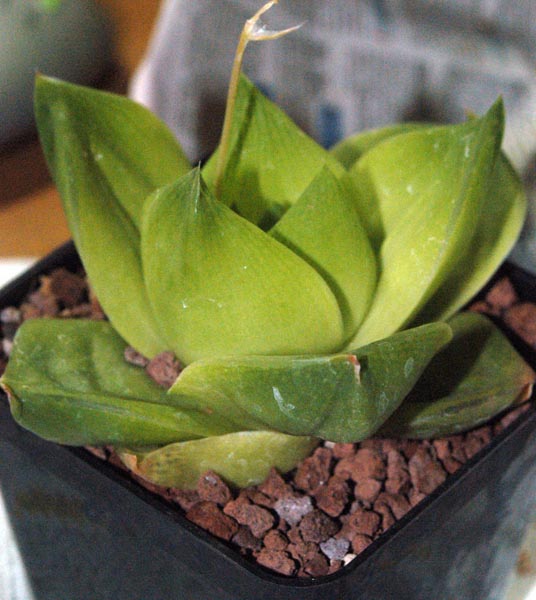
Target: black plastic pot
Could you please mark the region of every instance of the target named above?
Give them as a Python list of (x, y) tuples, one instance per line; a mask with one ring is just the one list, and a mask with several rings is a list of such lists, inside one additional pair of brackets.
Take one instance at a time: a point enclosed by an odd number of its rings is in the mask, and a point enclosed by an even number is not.
[[(536, 410), (532, 407), (435, 491), (346, 567), (332, 576), (307, 581), (277, 576), (243, 559), (238, 552), (188, 522), (174, 507), (137, 485), (123, 472), (81, 450), (50, 444), (19, 428), (10, 417), (6, 401), (0, 402), (0, 483), (12, 525), (36, 600), (351, 600), (488, 600), (501, 598), (506, 579), (514, 565), (525, 527), (536, 502)], [(79, 263), (71, 244), (60, 248), (0, 293), (0, 307), (20, 302), (37, 274), (61, 265), (72, 267)], [(521, 271), (507, 267), (521, 297), (536, 300), (536, 281)], [(527, 359), (536, 367), (536, 353), (522, 343), (516, 343)]]

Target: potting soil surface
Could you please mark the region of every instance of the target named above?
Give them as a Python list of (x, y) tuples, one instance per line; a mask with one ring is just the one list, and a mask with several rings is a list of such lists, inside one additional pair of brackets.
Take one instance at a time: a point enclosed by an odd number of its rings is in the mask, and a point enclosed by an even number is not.
[[(334, 572), (350, 561), (484, 447), (494, 435), (515, 419), (519, 412), (529, 407), (525, 404), (488, 424), (466, 433), (428, 441), (402, 440), (375, 438), (356, 444), (335, 444), (327, 442), (320, 446), (289, 475), (283, 476), (274, 470), (262, 484), (242, 490), (232, 490), (216, 473), (208, 472), (201, 477), (195, 490), (158, 488), (140, 480), (140, 483), (179, 507), (191, 521), (234, 546), (236, 550), (267, 568), (288, 576), (315, 577)], [(90, 292), (82, 275), (59, 269), (44, 277), (20, 307), (4, 309), (0, 314), (3, 339), (0, 357), (0, 371), (7, 360), (13, 336), (18, 326), (24, 319), (45, 316), (105, 318), (97, 302)], [(509, 280), (501, 279), (473, 309), (499, 316), (529, 343), (536, 346), (536, 305), (519, 301)], [(10, 600), (31, 598), (24, 583), (24, 572), (4, 514), (0, 515), (0, 562), (0, 597)], [(536, 532), (532, 527), (512, 579), (508, 599), (536, 598)], [(126, 359), (142, 368), (161, 385), (168, 387), (180, 371), (180, 363), (168, 352), (149, 362), (129, 348), (125, 355)], [(123, 467), (111, 448), (89, 449), (102, 458)]]

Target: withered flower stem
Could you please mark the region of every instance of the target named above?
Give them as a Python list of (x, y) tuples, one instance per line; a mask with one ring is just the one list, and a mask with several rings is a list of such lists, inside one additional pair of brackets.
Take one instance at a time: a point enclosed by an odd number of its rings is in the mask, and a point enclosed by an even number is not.
[(216, 197), (220, 197), (221, 188), (223, 176), (228, 156), (230, 137), (238, 87), (245, 49), (249, 41), (260, 41), (276, 39), (298, 29), (302, 24), (282, 30), (272, 31), (266, 29), (260, 20), (261, 16), (280, 0), (271, 0), (260, 8), (254, 16), (246, 21), (240, 36), (237, 46), (228, 90), (225, 114), (216, 167), (215, 190)]

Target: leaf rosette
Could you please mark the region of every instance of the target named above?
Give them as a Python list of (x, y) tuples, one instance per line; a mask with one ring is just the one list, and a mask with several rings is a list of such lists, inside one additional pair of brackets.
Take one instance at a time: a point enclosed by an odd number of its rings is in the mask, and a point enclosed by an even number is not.
[[(261, 480), (272, 465), (288, 471), (321, 439), (358, 442), (383, 426), (411, 432), (412, 410), (397, 410), (435, 356), (453, 337), (448, 320), (486, 283), (512, 247), (524, 220), (525, 200), (520, 181), (500, 149), (504, 125), (503, 105), (499, 99), (484, 116), (455, 126), (399, 125), (350, 137), (328, 152), (302, 131), (243, 75), (238, 74), (223, 142), (203, 167), (190, 167), (178, 143), (164, 125), (147, 110), (124, 98), (40, 76), (36, 81), (35, 108), (42, 145), (60, 194), (78, 252), (110, 323), (94, 323), (54, 320), (28, 322), (21, 327), (2, 383), (10, 397), (13, 415), (21, 424), (48, 439), (71, 444), (115, 444), (129, 466), (148, 479), (167, 485), (194, 486), (199, 473), (211, 468), (239, 486)], [(171, 349), (185, 367), (170, 390), (162, 390), (121, 358), (127, 344), (149, 357)], [(490, 379), (488, 389), (506, 389), (499, 403), (484, 403), (487, 417), (512, 403), (534, 378), (514, 351)], [(485, 371), (509, 345), (499, 333), (472, 358), (477, 366), (460, 388), (471, 395), (477, 385), (479, 398), (487, 394)], [(428, 399), (427, 435), (446, 430), (442, 403), (459, 401), (445, 394)], [(455, 339), (469, 339), (491, 325), (476, 317), (454, 322)], [(458, 378), (445, 360), (432, 362), (433, 377)], [(475, 423), (474, 411), (460, 427)]]

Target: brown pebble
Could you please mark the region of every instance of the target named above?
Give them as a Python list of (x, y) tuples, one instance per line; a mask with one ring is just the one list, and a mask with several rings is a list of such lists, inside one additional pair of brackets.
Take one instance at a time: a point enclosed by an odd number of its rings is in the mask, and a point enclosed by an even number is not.
[(303, 563), (303, 570), (308, 574), (313, 577), (319, 577), (328, 574), (329, 568), (329, 563), (327, 559), (324, 555), (318, 552), (314, 556), (307, 558)]
[(478, 313), (487, 314), (493, 314), (494, 312), (491, 306), (485, 301), (477, 301), (472, 303), (469, 307), (469, 311)]
[(460, 434), (456, 435), (449, 436), (444, 439), (448, 441), (450, 448), (452, 458), (462, 464), (466, 461), (466, 456), (464, 450), (464, 436)]
[(520, 415), (529, 410), (530, 404), (527, 403), (515, 409), (510, 411), (503, 416), (500, 420), (500, 430), (504, 429), (516, 421)]
[(273, 508), (274, 504), (274, 499), (261, 492), (255, 487), (245, 488), (246, 489), (241, 490), (241, 494), (245, 496), (253, 503), (266, 508)]
[(319, 552), (319, 547), (317, 543), (311, 542), (306, 542), (301, 539), (288, 545), (287, 550), (293, 558), (302, 564), (308, 559), (313, 557)]
[(197, 485), (197, 490), (201, 500), (211, 501), (220, 505), (224, 505), (233, 499), (230, 489), (218, 475), (212, 471), (208, 471), (199, 478)]
[(268, 510), (250, 503), (245, 497), (240, 497), (235, 500), (228, 502), (223, 509), (225, 514), (234, 518), (238, 523), (249, 527), (253, 535), (259, 538), (263, 536), (267, 531), (273, 527), (274, 523), (274, 517)]
[(42, 316), (41, 312), (38, 307), (34, 305), (29, 302), (23, 302), (20, 307), (21, 312), (23, 321), (29, 320), (33, 318), (38, 318)]
[(176, 503), (186, 512), (187, 512), (196, 504), (200, 501), (199, 495), (197, 490), (180, 489), (172, 488), (171, 487), (170, 492), (171, 499)]
[(391, 509), (388, 505), (384, 503), (380, 503), (376, 502), (374, 505), (374, 510), (380, 515), (381, 521), (381, 530), (384, 532), (388, 530), (395, 522), (396, 520)]
[(38, 290), (28, 295), (28, 301), (33, 307), (37, 309), (37, 316), (42, 317), (54, 317), (58, 315), (59, 311), (58, 301), (50, 289), (50, 277), (46, 276), (42, 276), (40, 286)]
[(92, 311), (92, 316), (90, 317), (94, 320), (101, 320), (106, 318), (104, 312), (96, 295), (90, 285), (88, 283), (89, 291), (89, 298)]
[(62, 318), (68, 318), (91, 319), (93, 316), (93, 309), (91, 303), (85, 303), (74, 306), (76, 307), (63, 309), (58, 315)]
[(536, 346), (536, 305), (528, 302), (523, 302), (513, 306), (506, 311), (504, 317), (504, 322), (522, 337), (525, 341), (531, 345)]
[(200, 501), (190, 508), (186, 514), (186, 518), (216, 536), (228, 541), (238, 532), (238, 524), (231, 518), (223, 513), (221, 509), (213, 502)]
[(344, 458), (339, 462), (335, 468), (335, 474), (347, 479), (349, 478), (356, 482), (364, 479), (371, 478), (380, 480), (385, 478), (386, 470), (380, 451), (367, 448), (362, 448), (357, 451), (355, 455), (351, 457)]
[(144, 368), (149, 364), (150, 360), (130, 346), (127, 346), (124, 351), (124, 357), (125, 361), (132, 365)]
[(422, 441), (410, 439), (405, 439), (400, 441), (400, 450), (408, 462), (418, 449), (422, 447), (423, 443)]
[(71, 308), (80, 303), (84, 297), (87, 289), (85, 279), (71, 272), (64, 268), (59, 268), (52, 271), (50, 275), (49, 290), (52, 295), (67, 308)]
[(379, 531), (381, 524), (380, 515), (375, 512), (359, 507), (351, 514), (341, 517), (341, 521), (343, 525), (337, 537), (342, 537), (351, 541), (358, 533), (372, 537)]
[(492, 436), (492, 427), (489, 425), (485, 425), (477, 428), (472, 431), (471, 434), (476, 437), (485, 445), (491, 442)]
[(396, 520), (400, 519), (410, 510), (411, 506), (407, 499), (402, 494), (394, 494), (386, 492), (382, 492), (374, 504), (374, 508), (377, 512), (379, 506), (383, 504), (388, 506)]
[(314, 509), (314, 510), (305, 515), (300, 522), (299, 527), (301, 535), (304, 541), (309, 542), (314, 542), (318, 543), (326, 540), (335, 534), (339, 528), (336, 522), (319, 509)]
[(333, 456), (338, 459), (354, 455), (356, 450), (355, 444), (349, 443), (335, 443), (332, 449)]
[(320, 486), (326, 483), (330, 476), (330, 468), (332, 456), (332, 451), (324, 446), (316, 449), (312, 455), (304, 460), (299, 464), (294, 477), (294, 484), (300, 489), (314, 495)]
[(339, 570), (344, 566), (344, 562), (341, 560), (331, 560), (329, 566), (328, 575), (331, 574), (335, 573)]
[(427, 493), (420, 492), (412, 488), (409, 493), (408, 498), (410, 503), (412, 507), (416, 506), (418, 504), (427, 497)]
[(469, 459), (476, 455), (483, 447), (485, 445), (480, 437), (475, 435), (470, 432), (466, 436), (464, 445), (464, 449), (467, 459)]
[(303, 539), (301, 535), (300, 529), (296, 526), (290, 527), (286, 534), (290, 542), (294, 544), (299, 544), (303, 543)]
[(349, 487), (345, 480), (338, 476), (334, 476), (329, 479), (326, 485), (320, 487), (316, 495), (316, 503), (318, 507), (331, 517), (336, 517), (340, 515), (348, 502), (349, 494)]
[(167, 389), (171, 387), (181, 372), (182, 368), (179, 362), (173, 353), (169, 351), (166, 351), (159, 354), (150, 361), (146, 367), (146, 371), (151, 378), (159, 385)]
[(369, 438), (360, 442), (358, 449), (368, 449), (377, 452), (382, 453), (382, 439), (378, 438)]
[(432, 444), (436, 452), (438, 459), (442, 461), (451, 456), (451, 448), (449, 440), (445, 438), (438, 438), (440, 439), (433, 440)]
[(278, 573), (289, 576), (296, 574), (297, 569), (295, 561), (289, 556), (289, 554), (283, 551), (262, 549), (257, 556), (257, 563)]
[(409, 470), (412, 482), (416, 490), (428, 494), (432, 492), (438, 486), (446, 480), (446, 472), (438, 461), (426, 449), (421, 447), (413, 455), (409, 461)]
[(392, 451), (398, 451), (400, 447), (400, 442), (398, 439), (382, 438), (381, 441), (381, 449), (384, 455), (388, 455)]
[(359, 481), (354, 488), (354, 497), (367, 505), (371, 505), (378, 496), (382, 488), (382, 482), (375, 479), (369, 478)]
[(448, 474), (453, 474), (463, 465), (455, 459), (450, 456), (448, 456), (443, 460), (441, 461), (443, 466)]
[(276, 469), (272, 468), (267, 477), (262, 483), (257, 486), (257, 490), (269, 497), (278, 499), (287, 496), (292, 495), (292, 489), (290, 485), (286, 483)]
[(511, 282), (507, 277), (503, 277), (492, 286), (486, 296), (486, 300), (495, 314), (500, 314), (505, 309), (509, 308), (518, 301), (518, 296)]
[(387, 469), (385, 485), (386, 491), (392, 494), (404, 494), (408, 492), (411, 485), (411, 481), (408, 469), (408, 464), (402, 453), (394, 449), (387, 452)]
[(262, 549), (262, 541), (258, 538), (254, 536), (249, 528), (244, 526), (240, 526), (236, 534), (232, 537), (232, 542), (236, 544), (241, 548), (246, 550), (259, 551)]
[(289, 542), (287, 538), (284, 534), (279, 531), (275, 530), (271, 530), (264, 536), (263, 541), (265, 548), (272, 550), (285, 550), (287, 547)]
[(352, 550), (356, 555), (364, 551), (373, 541), (371, 537), (362, 534), (358, 534), (354, 536), (351, 542), (351, 546)]

